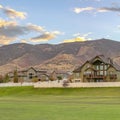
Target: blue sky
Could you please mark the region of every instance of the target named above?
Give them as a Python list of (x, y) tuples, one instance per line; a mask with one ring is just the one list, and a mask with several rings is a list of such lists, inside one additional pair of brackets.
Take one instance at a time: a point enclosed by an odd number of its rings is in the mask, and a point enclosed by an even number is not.
[(113, 40), (120, 41), (120, 1), (118, 0), (18, 0), (0, 0), (0, 44), (2, 45), (21, 42), (35, 44), (48, 43), (52, 44), (56, 44), (66, 42), (82, 41), (99, 39), (104, 38), (112, 39)]

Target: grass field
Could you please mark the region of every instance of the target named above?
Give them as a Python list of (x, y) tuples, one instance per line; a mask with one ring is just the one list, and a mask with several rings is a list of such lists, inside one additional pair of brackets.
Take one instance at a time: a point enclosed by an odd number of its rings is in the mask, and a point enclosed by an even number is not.
[(6, 88), (0, 88), (0, 120), (120, 120), (120, 88), (59, 88), (39, 89), (35, 89), (32, 87), (8, 87)]

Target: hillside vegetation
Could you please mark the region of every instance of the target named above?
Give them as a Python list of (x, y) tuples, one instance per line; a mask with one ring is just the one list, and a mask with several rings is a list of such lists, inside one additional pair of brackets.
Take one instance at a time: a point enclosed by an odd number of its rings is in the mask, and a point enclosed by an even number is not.
[(45, 44), (33, 45), (22, 43), (13, 44), (0, 47), (0, 69), (1, 73), (5, 73), (15, 69), (17, 65), (18, 70), (19, 69), (25, 69), (31, 66), (36, 67), (40, 69), (45, 69), (56, 70), (54, 69), (63, 70), (70, 70), (72, 71), (75, 67), (79, 66), (85, 62), (87, 60), (88, 60), (97, 55), (101, 55), (102, 54), (113, 59), (113, 61), (120, 65), (120, 42), (110, 40), (106, 39), (101, 39), (97, 40), (81, 42), (65, 43), (55, 45), (49, 44)]

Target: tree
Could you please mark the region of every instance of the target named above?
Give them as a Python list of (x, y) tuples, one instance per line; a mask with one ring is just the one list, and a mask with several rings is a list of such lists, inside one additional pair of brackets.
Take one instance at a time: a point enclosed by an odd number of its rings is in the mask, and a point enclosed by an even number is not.
[(62, 76), (57, 76), (58, 81), (59, 80), (62, 80)]
[(14, 76), (13, 81), (14, 83), (18, 83), (18, 73), (16, 69), (14, 72)]
[(4, 76), (0, 75), (0, 83), (3, 83), (3, 77)]
[(3, 81), (5, 83), (6, 83), (10, 81), (9, 75), (7, 74), (5, 74)]

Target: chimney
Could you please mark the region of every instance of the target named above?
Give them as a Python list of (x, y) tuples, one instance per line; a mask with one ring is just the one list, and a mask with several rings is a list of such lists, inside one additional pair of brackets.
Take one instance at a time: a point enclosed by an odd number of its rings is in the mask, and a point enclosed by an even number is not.
[(109, 59), (108, 57), (109, 63), (113, 65), (113, 61), (110, 57)]

